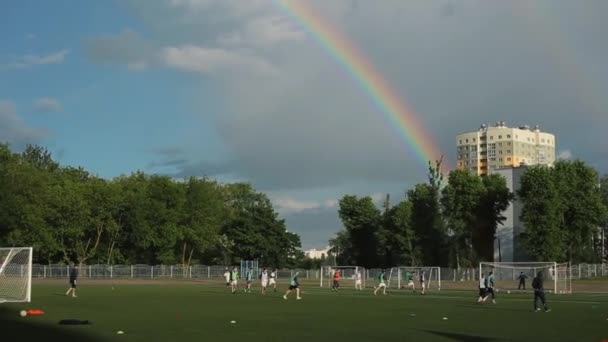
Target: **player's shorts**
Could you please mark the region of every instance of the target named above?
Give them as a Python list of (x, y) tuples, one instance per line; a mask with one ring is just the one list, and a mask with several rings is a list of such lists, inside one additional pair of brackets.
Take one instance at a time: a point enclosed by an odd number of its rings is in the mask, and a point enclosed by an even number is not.
[(421, 284), (421, 288), (424, 289), (426, 288), (426, 285), (423, 281)]
[(362, 285), (362, 281), (360, 280), (356, 280), (355, 283), (355, 285)]
[(378, 287), (381, 288), (386, 288), (386, 284), (383, 282), (379, 284)]
[(295, 285), (290, 285), (289, 288), (289, 290), (293, 290), (299, 288), (299, 286)]
[(269, 283), (269, 285), (275, 285), (276, 283), (275, 279), (274, 278), (270, 278)]
[(77, 284), (76, 285), (76, 280), (70, 280), (70, 285), (72, 288), (76, 288)]
[(339, 281), (338, 280), (334, 280), (333, 282), (333, 286), (336, 287), (340, 287)]
[(232, 282), (231, 280), (231, 285), (232, 285), (236, 286), (238, 283), (238, 281), (234, 280)]
[(479, 295), (480, 297), (484, 297), (486, 294), (486, 289), (484, 288), (480, 288), (479, 291)]
[(267, 287), (268, 286), (268, 282), (267, 280), (263, 280), (261, 283), (262, 288), (263, 287)]
[(410, 282), (409, 280), (407, 286), (415, 286), (414, 282), (410, 280)]

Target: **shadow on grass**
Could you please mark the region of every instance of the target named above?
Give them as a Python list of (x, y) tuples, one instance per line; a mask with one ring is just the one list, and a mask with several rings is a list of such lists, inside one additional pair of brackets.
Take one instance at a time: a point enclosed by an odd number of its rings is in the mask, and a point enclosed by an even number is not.
[(79, 326), (60, 326), (57, 321), (54, 325), (35, 321), (31, 319), (20, 317), (14, 308), (4, 307), (0, 306), (0, 330), (3, 340), (8, 340), (9, 337), (14, 337), (24, 341), (46, 340), (55, 341), (59, 340), (70, 341), (90, 341), (94, 342), (102, 340), (94, 338), (94, 337), (79, 330)]
[(471, 335), (455, 333), (437, 331), (427, 330), (420, 330), (422, 331), (442, 337), (451, 339), (455, 341), (472, 342), (485, 342), (500, 341), (505, 339), (490, 337), (486, 337)]

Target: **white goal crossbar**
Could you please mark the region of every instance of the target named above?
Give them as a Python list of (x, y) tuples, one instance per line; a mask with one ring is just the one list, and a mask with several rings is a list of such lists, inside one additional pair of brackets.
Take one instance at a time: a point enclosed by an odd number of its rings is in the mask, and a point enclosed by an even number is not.
[(320, 274), (320, 287), (331, 287), (333, 282), (333, 277), (336, 271), (339, 270), (341, 279), (341, 285), (345, 285), (356, 287), (356, 281), (357, 277), (360, 277), (362, 283), (362, 287), (365, 288), (366, 282), (366, 276), (367, 274), (366, 269), (360, 266), (322, 266)]
[(33, 252), (31, 247), (14, 247), (10, 248), (0, 248), (0, 302), (31, 302), (31, 297), (32, 258)]
[(492, 271), (497, 289), (520, 291), (531, 290), (532, 281), (540, 272), (544, 279), (545, 288), (554, 293), (563, 294), (567, 294), (572, 293), (572, 284), (571, 269), (569, 263), (545, 262), (481, 262), (479, 265), (479, 280), (483, 273), (486, 278)]

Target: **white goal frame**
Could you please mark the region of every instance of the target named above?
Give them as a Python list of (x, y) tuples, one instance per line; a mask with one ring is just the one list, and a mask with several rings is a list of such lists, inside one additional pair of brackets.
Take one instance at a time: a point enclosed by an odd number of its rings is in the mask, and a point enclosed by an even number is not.
[[(425, 271), (425, 284), (426, 290), (431, 290), (435, 289), (434, 285), (437, 284), (436, 289), (440, 291), (441, 289), (441, 268), (436, 266), (400, 266), (391, 268), (389, 274), (387, 287), (395, 286), (399, 289), (406, 285), (402, 280), (406, 272), (409, 272), (413, 274), (413, 283), (419, 286), (419, 274), (420, 270)], [(392, 280), (396, 277), (396, 281)]]
[(320, 272), (320, 287), (331, 287), (333, 282), (332, 280), (335, 270), (352, 270), (352, 276), (345, 276), (343, 271), (341, 277), (341, 282), (347, 279), (352, 280), (353, 287), (357, 286), (356, 285), (354, 277), (355, 273), (359, 271), (361, 275), (362, 284), (362, 288), (366, 288), (366, 283), (367, 273), (365, 268), (360, 266), (322, 266)]
[[(478, 278), (480, 279), (485, 267), (493, 270), (497, 269), (510, 270), (511, 278), (506, 280), (504, 272), (500, 275), (498, 281), (512, 281), (514, 285), (520, 272), (528, 275), (530, 287), (533, 278), (536, 276), (537, 272), (543, 270), (548, 271), (549, 278), (551, 286), (550, 291), (557, 294), (572, 294), (572, 281), (571, 268), (569, 263), (546, 262), (480, 262)], [(495, 277), (496, 279), (496, 272), (494, 272)]]
[[(32, 261), (33, 255), (33, 247), (0, 247), (0, 303), (7, 302), (31, 302)], [(16, 264), (15, 261), (16, 256), (18, 259)]]

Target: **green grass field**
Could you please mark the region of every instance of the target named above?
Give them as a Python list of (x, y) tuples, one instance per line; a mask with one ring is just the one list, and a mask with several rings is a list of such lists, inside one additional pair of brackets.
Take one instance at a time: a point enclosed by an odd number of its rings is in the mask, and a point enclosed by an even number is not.
[[(608, 295), (547, 295), (552, 312), (533, 312), (530, 295), (498, 294), (498, 304), (476, 304), (476, 292), (443, 291), (430, 293), (424, 296), (406, 291), (393, 290), (386, 296), (373, 296), (371, 289), (361, 292), (345, 290), (338, 294), (311, 285), (304, 287), (303, 301), (296, 301), (294, 297), (286, 301), (282, 299), (282, 293), (269, 293), (266, 297), (256, 293), (231, 295), (221, 286), (200, 284), (120, 285), (114, 289), (108, 285), (80, 285), (78, 298), (65, 297), (65, 285), (33, 285), (33, 302), (29, 304), (0, 304), (0, 335), (5, 341), (9, 335), (25, 341), (47, 339), (53, 336), (73, 341), (284, 341), (453, 341), (601, 341), (608, 338)], [(92, 325), (72, 326), (57, 325), (60, 319), (92, 320)], [(19, 317), (18, 311), (31, 308), (44, 310), (47, 314), (40, 316)], [(124, 331), (123, 336), (115, 333), (120, 330)]]

